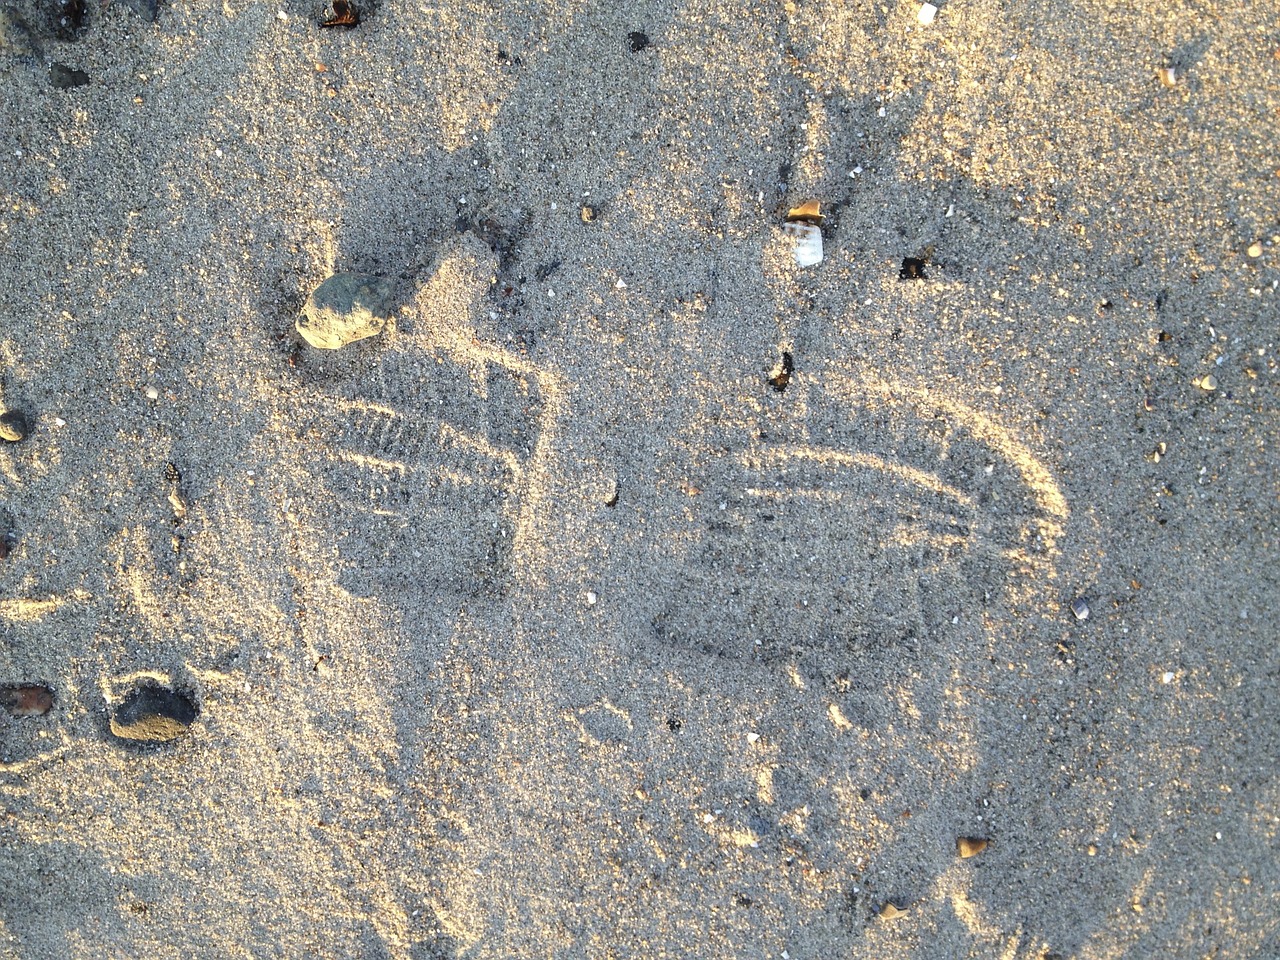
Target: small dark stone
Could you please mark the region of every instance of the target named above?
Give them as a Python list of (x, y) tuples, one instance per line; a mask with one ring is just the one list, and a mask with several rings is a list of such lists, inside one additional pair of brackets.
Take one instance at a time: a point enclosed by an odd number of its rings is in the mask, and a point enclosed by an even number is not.
[(28, 435), (29, 429), (28, 423), (25, 417), (20, 411), (10, 410), (0, 416), (0, 439), (11, 442), (18, 442), (22, 440)]
[(84, 71), (66, 66), (57, 62), (50, 62), (49, 77), (51, 85), (56, 89), (65, 90), (86, 85), (90, 82), (89, 75)]
[(913, 279), (928, 279), (924, 271), (925, 263), (923, 259), (907, 257), (903, 259), (900, 271), (900, 279), (906, 280)]
[(635, 31), (628, 34), (628, 42), (631, 52), (637, 53), (645, 49), (650, 43), (648, 36), (643, 32)]
[(126, 695), (113, 712), (110, 719), (110, 731), (116, 738), (138, 744), (156, 744), (169, 742), (187, 733), (190, 725), (198, 716), (199, 710), (193, 700), (185, 694), (161, 686), (148, 684), (137, 688)]
[(679, 731), (683, 725), (681, 720), (675, 717), (670, 717), (667, 721), (668, 728), (673, 732)]
[(27, 685), (13, 685), (0, 687), (0, 705), (14, 717), (28, 717), (41, 716), (49, 712), (54, 702), (53, 692), (43, 685), (29, 684)]

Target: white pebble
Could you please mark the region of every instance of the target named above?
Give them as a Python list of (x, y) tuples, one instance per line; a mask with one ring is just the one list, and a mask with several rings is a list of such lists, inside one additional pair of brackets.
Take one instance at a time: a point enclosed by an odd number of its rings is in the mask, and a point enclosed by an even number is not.
[(151, 400), (157, 400), (159, 396), (159, 392), (157, 388), (153, 386), (148, 386), (145, 391), (146, 397)]
[(598, 594), (594, 591), (587, 591), (585, 598), (588, 605), (595, 605), (598, 600)]
[(917, 19), (920, 24), (926, 26), (930, 25), (934, 20), (939, 8), (932, 3), (926, 2), (921, 5), (917, 15)]
[(754, 732), (747, 733), (747, 739), (749, 743), (754, 744), (760, 739), (759, 734)]
[(1172, 683), (1176, 676), (1175, 672), (1168, 671), (1163, 674), (1162, 678), (1162, 682), (1166, 685)]

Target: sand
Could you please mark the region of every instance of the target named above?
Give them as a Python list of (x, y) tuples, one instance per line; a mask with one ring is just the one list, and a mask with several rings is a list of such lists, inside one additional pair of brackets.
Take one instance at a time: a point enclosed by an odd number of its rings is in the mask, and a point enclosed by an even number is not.
[[(0, 686), (46, 686), (52, 710), (0, 709), (0, 958), (1280, 957), (1277, 332), (1280, 327), (1280, 10), (1269, 4), (945, 3), (925, 27), (913, 3), (378, 3), (354, 29), (321, 29), (318, 4), (162, 2), (152, 23), (121, 2), (90, 8), (75, 39), (59, 39), (35, 0), (8, 1), (0, 33), (0, 405), (28, 416), (29, 436), (0, 446), (7, 556), (0, 560)], [(394, 290), (386, 330), (333, 352), (307, 346), (294, 324), (310, 292), (342, 270), (386, 277)], [(785, 214), (808, 199), (822, 202), (824, 261), (798, 267)], [(167, 697), (199, 714), (139, 720), (138, 706)]]

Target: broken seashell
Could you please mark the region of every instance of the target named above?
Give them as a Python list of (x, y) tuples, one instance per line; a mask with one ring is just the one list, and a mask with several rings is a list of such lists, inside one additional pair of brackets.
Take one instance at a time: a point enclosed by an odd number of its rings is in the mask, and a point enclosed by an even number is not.
[(907, 907), (898, 905), (892, 901), (886, 901), (878, 911), (878, 915), (885, 920), (892, 920), (897, 919), (906, 915), (908, 911)]
[(797, 264), (802, 267), (812, 266), (822, 262), (823, 258), (823, 248), (821, 231), (819, 227), (809, 223), (799, 222), (787, 222), (783, 228), (785, 233), (794, 239), (793, 253)]
[(820, 226), (825, 217), (820, 211), (820, 202), (815, 200), (809, 200), (800, 205), (789, 210), (786, 218), (788, 222), (802, 221)]

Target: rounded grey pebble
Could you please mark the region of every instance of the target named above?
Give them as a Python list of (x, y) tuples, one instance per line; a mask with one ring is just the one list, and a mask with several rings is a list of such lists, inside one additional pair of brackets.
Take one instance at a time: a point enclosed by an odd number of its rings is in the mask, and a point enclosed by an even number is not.
[(311, 346), (321, 349), (338, 349), (353, 342), (381, 334), (387, 324), (392, 310), (393, 284), (388, 278), (356, 273), (338, 273), (325, 280), (310, 295), (296, 324), (296, 329)]
[(19, 442), (27, 436), (29, 429), (27, 421), (24, 415), (18, 411), (11, 410), (0, 416), (0, 439), (10, 442)]

